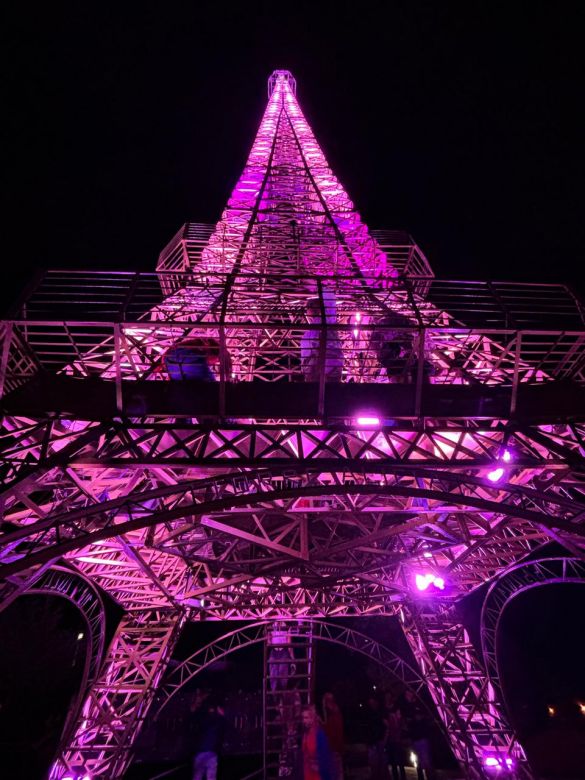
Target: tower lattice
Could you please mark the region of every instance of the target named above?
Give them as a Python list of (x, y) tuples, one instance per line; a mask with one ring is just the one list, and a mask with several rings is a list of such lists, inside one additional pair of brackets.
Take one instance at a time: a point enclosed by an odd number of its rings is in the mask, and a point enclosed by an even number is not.
[(419, 246), (405, 233), (369, 230), (332, 172), (300, 108), (292, 74), (278, 70), (270, 77), (268, 104), (242, 174), (216, 226), (186, 224), (163, 251), (155, 273), (48, 271), (2, 328), (0, 387), (3, 391), (0, 568), (2, 603), (9, 603), (59, 562), (96, 583), (124, 608), (124, 616), (52, 771), (52, 777), (120, 778), (185, 621), (196, 619), (287, 619), (397, 614), (424, 676), (453, 750), (470, 778), (486, 777), (486, 755), (527, 779), (531, 774), (493, 682), (464, 627), (459, 600), (553, 540), (581, 558), (585, 547), (584, 416), (585, 330), (582, 306), (564, 286), (437, 280)]

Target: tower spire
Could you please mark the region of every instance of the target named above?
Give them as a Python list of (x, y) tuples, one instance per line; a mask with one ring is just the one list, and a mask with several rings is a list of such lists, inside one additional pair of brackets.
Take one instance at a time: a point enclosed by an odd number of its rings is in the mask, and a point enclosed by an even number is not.
[(376, 276), (395, 273), (388, 265), (386, 256), (372, 237), (342, 185), (332, 171), (302, 111), (296, 96), (296, 81), (288, 70), (276, 70), (268, 79), (268, 102), (243, 171), (202, 256), (203, 264), (201, 270), (226, 272), (232, 274), (270, 272), (359, 275)]

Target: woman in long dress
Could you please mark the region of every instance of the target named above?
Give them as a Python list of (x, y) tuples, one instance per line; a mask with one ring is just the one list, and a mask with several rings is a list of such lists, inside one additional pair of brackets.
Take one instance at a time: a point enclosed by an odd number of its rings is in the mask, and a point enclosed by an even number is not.
[(331, 769), (331, 756), (326, 736), (322, 728), (314, 706), (306, 707), (302, 714), (303, 732), (302, 748), (303, 766), (303, 780), (333, 780)]

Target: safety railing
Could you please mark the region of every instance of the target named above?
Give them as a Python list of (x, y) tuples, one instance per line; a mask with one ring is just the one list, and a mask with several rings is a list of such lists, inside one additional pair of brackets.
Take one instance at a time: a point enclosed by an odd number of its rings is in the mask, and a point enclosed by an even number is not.
[(186, 381), (219, 385), (220, 408), (230, 387), (244, 383), (304, 383), (318, 386), (320, 410), (327, 387), (337, 384), (409, 385), (415, 398), (414, 409), (417, 414), (425, 386), (491, 386), (511, 389), (510, 406), (515, 411), (519, 387), (561, 381), (585, 384), (585, 329), (579, 304), (565, 286), (431, 280), (427, 299), (416, 295), (407, 280), (336, 277), (242, 274), (229, 284), (225, 274), (182, 274), (179, 290), (163, 297), (158, 274), (59, 271), (47, 274), (23, 304), (17, 318), (3, 323), (0, 356), (0, 386), (6, 393), (41, 372), (77, 378), (97, 377), (116, 383), (116, 395), (121, 404), (123, 383), (130, 380)]
[[(158, 307), (161, 318), (185, 319), (224, 298), (229, 280), (229, 293), (225, 315), (258, 312), (283, 314), (284, 305), (292, 314), (301, 313), (311, 300), (320, 299), (325, 307), (334, 305), (340, 316), (381, 313), (386, 307), (410, 317), (418, 325), (440, 325), (446, 321), (442, 314), (447, 313), (449, 323), (493, 328), (536, 329), (579, 329), (585, 326), (585, 309), (567, 286), (560, 284), (533, 284), (491, 281), (468, 281), (425, 278), (426, 296), (417, 295), (413, 280), (399, 277), (380, 277), (263, 273), (251, 273), (243, 269), (234, 281), (227, 272), (146, 272), (53, 270), (46, 272), (12, 314), (13, 319), (101, 321), (142, 319), (149, 310)], [(199, 295), (202, 299), (197, 307), (192, 300)], [(246, 311), (246, 297), (250, 307)], [(323, 301), (324, 294), (330, 302)]]

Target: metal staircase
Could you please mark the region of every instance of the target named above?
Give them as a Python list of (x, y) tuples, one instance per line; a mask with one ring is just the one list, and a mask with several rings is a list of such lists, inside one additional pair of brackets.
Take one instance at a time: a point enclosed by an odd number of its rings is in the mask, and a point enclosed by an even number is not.
[(268, 629), (265, 645), (263, 691), (264, 757), (264, 779), (269, 780), (273, 778), (293, 777), (300, 760), (301, 720), (302, 709), (313, 702), (313, 686), (315, 670), (314, 643), (311, 622), (277, 622)]

